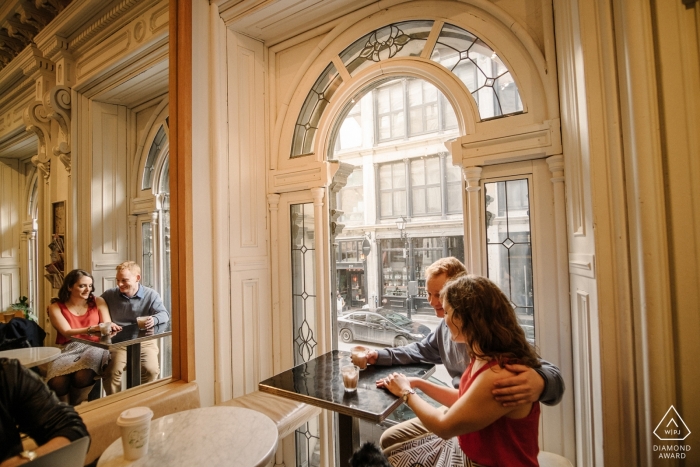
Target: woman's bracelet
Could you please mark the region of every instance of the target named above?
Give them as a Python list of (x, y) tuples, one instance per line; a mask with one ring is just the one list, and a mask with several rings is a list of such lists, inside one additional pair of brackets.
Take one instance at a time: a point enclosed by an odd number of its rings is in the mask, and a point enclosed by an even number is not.
[(92, 328), (91, 324), (89, 327), (88, 325), (87, 332), (89, 335), (92, 331), (91, 328)]

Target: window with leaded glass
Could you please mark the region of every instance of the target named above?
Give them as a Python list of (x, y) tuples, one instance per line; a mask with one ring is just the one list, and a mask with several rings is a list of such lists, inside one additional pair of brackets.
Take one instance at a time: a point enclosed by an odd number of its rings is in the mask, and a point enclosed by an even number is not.
[(406, 184), (406, 178), (405, 163), (402, 161), (394, 163), (380, 165), (378, 170), (380, 199), (380, 217), (385, 218), (402, 216), (407, 215)]
[(532, 251), (529, 200), (529, 179), (521, 179), (484, 183), (485, 203), (487, 258), (487, 276), (494, 281), (509, 298), (527, 338), (534, 343), (534, 281), (532, 265)]
[(440, 161), (439, 157), (414, 159), (410, 161), (411, 185), (412, 207), (412, 215), (416, 216), (440, 214), (442, 210), (441, 176)]

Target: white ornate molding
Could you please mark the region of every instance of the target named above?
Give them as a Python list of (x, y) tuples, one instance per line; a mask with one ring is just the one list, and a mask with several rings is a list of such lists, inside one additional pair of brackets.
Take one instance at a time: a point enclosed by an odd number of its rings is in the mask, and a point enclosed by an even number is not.
[(481, 166), (535, 159), (562, 153), (560, 125), (559, 119), (553, 119), (536, 124), (514, 127), (505, 126), (497, 131), (469, 134), (458, 138), (449, 146), (453, 157), (454, 163), (464, 166)]
[(47, 117), (58, 122), (59, 128), (58, 134), (52, 139), (54, 144), (52, 148), (53, 154), (56, 155), (65, 167), (70, 176), (71, 170), (71, 130), (71, 90), (66, 86), (56, 86), (49, 91), (44, 98), (44, 105), (46, 108)]
[(47, 184), (50, 176), (50, 153), (48, 149), (52, 146), (51, 135), (51, 124), (42, 101), (38, 100), (31, 103), (25, 111), (24, 115), (24, 119), (26, 130), (33, 132), (37, 135), (38, 141), (38, 154), (32, 158), (32, 163), (41, 170), (43, 177)]
[(551, 183), (562, 183), (565, 181), (564, 172), (565, 167), (563, 155), (555, 155), (557, 156), (552, 156), (546, 159), (549, 169), (552, 174)]
[(480, 167), (464, 167), (463, 172), (464, 178), (467, 184), (466, 189), (467, 192), (477, 192), (481, 189), (479, 183), (481, 178), (481, 174), (483, 169)]

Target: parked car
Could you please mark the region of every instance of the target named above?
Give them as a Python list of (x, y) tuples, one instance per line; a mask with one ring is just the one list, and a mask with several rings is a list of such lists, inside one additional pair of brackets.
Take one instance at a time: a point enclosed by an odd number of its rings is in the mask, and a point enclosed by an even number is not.
[(426, 337), (431, 331), (427, 326), (414, 322), (402, 315), (394, 312), (381, 310), (375, 311), (367, 311), (362, 310), (347, 313), (338, 318), (339, 338), (346, 343), (356, 340), (381, 344), (397, 346), (405, 345), (410, 342), (419, 341)]

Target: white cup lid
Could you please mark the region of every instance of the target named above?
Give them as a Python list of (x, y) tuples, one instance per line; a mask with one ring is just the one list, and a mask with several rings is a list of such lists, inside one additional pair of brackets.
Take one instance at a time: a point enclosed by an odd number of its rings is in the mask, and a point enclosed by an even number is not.
[(150, 421), (153, 416), (153, 413), (151, 409), (147, 407), (135, 407), (126, 410), (122, 412), (117, 420), (117, 425), (122, 426), (132, 425)]

